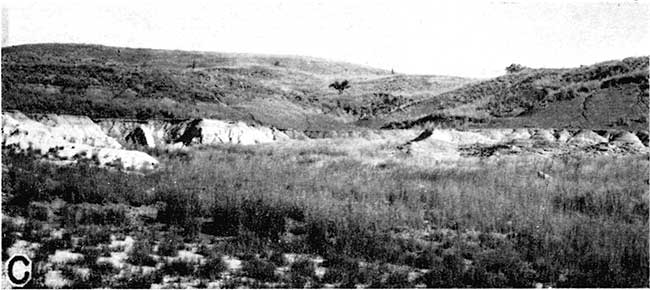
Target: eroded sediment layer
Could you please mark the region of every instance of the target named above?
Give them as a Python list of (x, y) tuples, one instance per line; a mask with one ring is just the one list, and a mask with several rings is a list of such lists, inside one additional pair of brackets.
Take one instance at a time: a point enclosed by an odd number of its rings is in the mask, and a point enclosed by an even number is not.
[(607, 130), (567, 129), (520, 128), (516, 129), (481, 129), (461, 131), (452, 129), (445, 129), (425, 130), (419, 135), (398, 148), (414, 154), (427, 154), (444, 158), (458, 158), (464, 156), (474, 156), (487, 157), (495, 155), (531, 153), (539, 153), (545, 155), (554, 155), (581, 152), (607, 154), (630, 153), (639, 153), (648, 152), (648, 131), (642, 130), (637, 131)]
[(211, 145), (225, 143), (247, 145), (280, 141), (290, 139), (288, 135), (276, 129), (260, 126), (251, 126), (241, 122), (230, 122), (218, 120), (200, 119), (170, 122), (154, 120), (148, 121), (118, 120), (103, 120), (96, 122), (85, 116), (59, 115), (54, 114), (27, 116), (19, 112), (3, 112), (2, 119), (3, 148), (8, 148), (18, 152), (31, 152), (42, 156), (50, 160), (73, 163), (82, 160), (90, 160), (98, 165), (116, 167), (132, 170), (148, 170), (158, 168), (158, 160), (143, 152), (134, 150), (124, 150), (123, 145), (134, 144), (150, 147), (182, 148), (196, 144), (206, 144)]

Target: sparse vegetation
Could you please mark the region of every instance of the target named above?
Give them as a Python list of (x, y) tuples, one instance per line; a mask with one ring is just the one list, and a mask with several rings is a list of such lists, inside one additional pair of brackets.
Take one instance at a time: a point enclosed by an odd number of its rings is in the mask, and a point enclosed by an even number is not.
[[(400, 123), (406, 124), (430, 116), (445, 114), (450, 119), (468, 117), (480, 122), (468, 122), (474, 127), (535, 127), (558, 128), (562, 127), (640, 129), (647, 130), (647, 110), (649, 97), (648, 92), (648, 57), (636, 57), (615, 61), (611, 61), (570, 69), (532, 69), (513, 64), (507, 68), (508, 74), (492, 79), (467, 85), (457, 89), (411, 103), (403, 109), (383, 116), (383, 126)], [(624, 123), (616, 123), (622, 117), (638, 121)], [(479, 121), (489, 116), (493, 119), (487, 124)], [(457, 108), (466, 108), (457, 112), (452, 112)]]
[[(197, 232), (236, 237), (228, 251), (244, 259), (243, 275), (264, 281), (278, 281), (275, 270), (278, 266), (269, 261), (274, 252), (297, 252), (318, 254), (326, 258), (324, 281), (351, 287), (361, 283), (398, 287), (415, 285), (401, 271), (359, 268), (358, 262), (364, 261), (380, 265), (387, 263), (430, 270), (419, 281), (430, 287), (532, 287), (534, 282), (561, 287), (610, 285), (647, 288), (648, 262), (648, 199), (645, 182), (649, 162), (641, 157), (573, 157), (542, 161), (519, 160), (494, 163), (480, 163), (476, 169), (415, 168), (401, 163), (378, 171), (342, 155), (320, 167), (293, 162), (287, 156), (298, 156), (299, 149), (271, 153), (254, 147), (244, 151), (218, 147), (199, 151), (189, 162), (171, 158), (166, 169), (144, 176), (134, 176), (84, 166), (58, 167), (5, 153), (2, 160), (24, 174), (3, 175), (3, 188), (7, 189), (6, 209), (14, 215), (23, 213), (16, 198), (46, 203), (56, 196), (65, 197), (58, 188), (73, 188), (65, 200), (81, 202), (75, 191), (89, 183), (96, 186), (85, 193), (85, 199), (97, 202), (122, 202), (127, 213), (129, 206), (157, 205), (163, 214), (171, 203), (176, 209), (151, 222), (172, 226), (195, 223)], [(138, 236), (126, 262), (136, 265), (154, 265), (151, 241), (164, 242), (168, 234), (152, 235), (144, 230), (144, 236)], [(75, 206), (107, 212), (81, 215), (74, 224), (103, 224), (137, 232), (143, 230), (114, 221), (115, 207), (97, 207), (81, 203)], [(177, 265), (168, 269), (212, 279), (224, 270), (220, 257), (215, 255), (191, 272)], [(299, 264), (290, 267), (297, 277), (296, 284), (316, 281), (306, 275), (313, 268)], [(34, 229), (22, 238), (40, 242), (39, 224), (44, 223), (36, 220), (12, 231)], [(43, 191), (36, 196), (20, 184), (24, 175), (34, 176), (35, 186)], [(542, 182), (535, 175), (540, 170), (557, 177), (550, 183)], [(287, 237), (288, 219), (304, 228)], [(89, 245), (107, 243), (107, 238), (100, 235)], [(150, 187), (156, 184), (156, 193), (152, 196), (141, 189)], [(40, 180), (51, 179), (57, 186), (43, 186)], [(12, 240), (12, 232), (3, 232), (3, 239)], [(208, 158), (214, 160), (209, 165), (201, 161)], [(390, 274), (380, 279), (382, 271)], [(215, 222), (199, 222), (207, 218)], [(110, 182), (113, 189), (104, 188)]]

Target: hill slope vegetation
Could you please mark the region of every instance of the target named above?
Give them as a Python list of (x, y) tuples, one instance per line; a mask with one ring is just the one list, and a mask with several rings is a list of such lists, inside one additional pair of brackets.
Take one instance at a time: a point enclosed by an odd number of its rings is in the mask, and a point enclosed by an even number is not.
[[(3, 108), (20, 110), (26, 113), (60, 113), (86, 115), (93, 118), (135, 118), (142, 119), (161, 118), (170, 119), (202, 117), (243, 121), (299, 130), (328, 130), (344, 128), (361, 116), (390, 111), (393, 105), (431, 97), (473, 81), (465, 78), (430, 76), (409, 76), (378, 69), (305, 57), (271, 56), (124, 48), (90, 45), (64, 44), (37, 44), (2, 48), (2, 78)], [(349, 80), (351, 87), (341, 93), (327, 86), (337, 80)]]
[(613, 128), (626, 129), (648, 129), (648, 57), (632, 57), (621, 60), (610, 61), (571, 69), (527, 69), (488, 80), (475, 83), (417, 102), (412, 103), (403, 110), (383, 115), (374, 122), (388, 128), (406, 128), (430, 123), (447, 124), (469, 123), (475, 126), (506, 127), (547, 127), (562, 128), (567, 127), (601, 129)]

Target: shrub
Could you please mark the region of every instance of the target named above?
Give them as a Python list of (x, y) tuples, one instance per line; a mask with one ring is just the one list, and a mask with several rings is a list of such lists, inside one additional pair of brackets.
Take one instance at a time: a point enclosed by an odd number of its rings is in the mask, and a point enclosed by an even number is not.
[(275, 272), (275, 265), (269, 262), (264, 261), (257, 258), (253, 258), (245, 262), (242, 269), (246, 276), (260, 280), (260, 281), (269, 282), (275, 281), (277, 278)]
[(151, 256), (152, 248), (151, 244), (147, 241), (140, 239), (136, 240), (130, 253), (127, 259), (127, 262), (134, 265), (147, 266), (153, 266), (156, 264), (155, 260)]
[(85, 247), (81, 248), (80, 252), (83, 256), (83, 265), (94, 266), (97, 262), (98, 259), (101, 254), (102, 249), (99, 247), (95, 247), (89, 246), (91, 247)]
[(109, 228), (93, 225), (89, 225), (91, 226), (87, 226), (81, 227), (76, 229), (77, 234), (81, 237), (81, 246), (100, 246), (101, 244), (105, 244), (110, 242), (110, 236), (111, 232)]
[(180, 259), (175, 259), (165, 264), (162, 270), (163, 273), (175, 276), (188, 276), (195, 272), (195, 268), (192, 262)]
[(422, 281), (426, 284), (427, 288), (464, 288), (465, 286), (463, 282), (472, 282), (470, 281), (464, 281), (463, 272), (464, 266), (462, 258), (454, 252), (446, 252), (439, 261), (441, 263), (435, 263), (430, 266), (429, 271), (422, 277)]
[(179, 248), (183, 245), (182, 241), (182, 237), (178, 236), (175, 232), (167, 232), (162, 238), (158, 246), (158, 254), (162, 256), (176, 256)]
[(214, 254), (209, 256), (206, 260), (204, 264), (199, 265), (197, 273), (200, 278), (215, 280), (219, 278), (221, 273), (228, 269), (223, 261), (222, 255), (218, 254)]
[(338, 81), (336, 81), (330, 84), (329, 87), (336, 89), (339, 93), (340, 95), (345, 89), (350, 88), (349, 82), (348, 80), (344, 80), (340, 82)]
[(200, 225), (197, 221), (197, 219), (200, 215), (200, 202), (195, 193), (184, 193), (177, 189), (157, 190), (155, 199), (161, 206), (158, 213), (158, 221), (170, 225), (177, 226), (183, 230), (182, 234), (187, 237), (194, 237), (199, 231)]
[(311, 277), (314, 275), (315, 267), (312, 261), (307, 258), (301, 258), (296, 261), (291, 265), (290, 270), (292, 275), (296, 275), (306, 277)]
[(29, 218), (41, 221), (45, 221), (45, 222), (49, 221), (52, 217), (53, 213), (48, 204), (40, 202), (32, 202), (29, 204), (28, 211), (27, 209)]
[(524, 70), (525, 69), (527, 68), (522, 65), (513, 63), (507, 67), (506, 68), (506, 72), (510, 74), (519, 72)]
[(2, 257), (3, 261), (9, 258), (7, 255), (7, 250), (14, 244), (17, 239), (16, 234), (23, 230), (11, 220), (3, 216), (2, 221)]
[(355, 288), (357, 284), (365, 282), (365, 278), (359, 267), (359, 261), (356, 259), (341, 255), (333, 255), (322, 265), (327, 268), (322, 280), (326, 283), (341, 283), (341, 288)]
[(161, 283), (163, 276), (157, 271), (155, 271), (150, 273), (144, 274), (141, 268), (138, 271), (132, 272), (127, 271), (125, 276), (121, 276), (112, 283), (111, 284), (111, 288), (130, 289), (150, 289), (153, 283)]
[(386, 281), (382, 281), (382, 279), (375, 279), (370, 287), (373, 288), (413, 288), (412, 283), (410, 283), (408, 277), (409, 272), (407, 270), (399, 269), (400, 270), (391, 271), (386, 279)]
[(503, 249), (498, 250), (487, 250), (476, 255), (473, 274), (471, 283), (476, 287), (488, 288), (501, 287), (516, 287), (518, 288), (531, 287), (536, 279), (536, 273), (530, 266), (530, 264), (520, 259), (518, 253), (511, 250)]

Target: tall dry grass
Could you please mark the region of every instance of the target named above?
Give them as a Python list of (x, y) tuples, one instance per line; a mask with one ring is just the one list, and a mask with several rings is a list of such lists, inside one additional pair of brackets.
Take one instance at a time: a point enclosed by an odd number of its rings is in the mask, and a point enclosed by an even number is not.
[[(317, 148), (270, 149), (263, 147), (222, 146), (195, 150), (190, 158), (162, 157), (165, 166), (161, 171), (144, 176), (128, 175), (82, 165), (68, 168), (51, 167), (23, 157), (5, 155), (2, 162), (11, 166), (3, 178), (3, 189), (8, 197), (3, 210), (20, 215), (21, 206), (32, 201), (60, 197), (69, 202), (157, 204), (163, 214), (161, 222), (185, 228), (188, 237), (201, 231), (217, 235), (233, 235), (255, 240), (246, 245), (269, 245), (289, 251), (312, 252), (336, 261), (341, 256), (375, 262), (410, 265), (432, 270), (424, 282), (430, 287), (459, 286), (493, 287), (506, 286), (528, 287), (537, 281), (555, 286), (648, 287), (648, 194), (647, 179), (649, 168), (647, 157), (567, 157), (556, 159), (533, 159), (515, 158), (493, 162), (480, 162), (471, 167), (420, 168), (397, 162), (387, 166), (373, 166), (348, 158), (337, 149)], [(291, 243), (282, 241), (288, 218), (305, 224), (304, 239)], [(550, 175), (551, 179), (539, 178), (538, 170)], [(201, 226), (201, 218), (213, 219)], [(467, 238), (476, 232), (479, 237)]]

